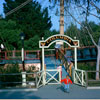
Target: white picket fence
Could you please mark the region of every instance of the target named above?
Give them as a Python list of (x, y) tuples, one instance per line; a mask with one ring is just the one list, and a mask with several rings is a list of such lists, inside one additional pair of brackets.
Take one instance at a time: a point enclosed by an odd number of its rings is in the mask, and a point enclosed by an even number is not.
[[(43, 71), (38, 72), (37, 75), (37, 88), (38, 88), (44, 85), (49, 84), (60, 84), (61, 78), (61, 73), (60, 69), (47, 69), (47, 70), (43, 72)], [(43, 84), (43, 74), (45, 78), (45, 84)]]
[(73, 75), (74, 83), (82, 86), (86, 86), (86, 80), (87, 82), (86, 77), (86, 71), (84, 70), (77, 69), (75, 70), (74, 68)]

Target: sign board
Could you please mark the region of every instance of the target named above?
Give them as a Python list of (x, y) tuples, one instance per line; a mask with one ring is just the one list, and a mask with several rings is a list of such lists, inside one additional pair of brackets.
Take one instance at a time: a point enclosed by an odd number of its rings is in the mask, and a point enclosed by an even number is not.
[(65, 35), (63, 35), (57, 34), (59, 35), (54, 35), (50, 37), (45, 40), (39, 41), (39, 47), (42, 48), (47, 48), (52, 44), (55, 42), (63, 42), (67, 43), (70, 47), (79, 47), (79, 40), (74, 40), (69, 37)]

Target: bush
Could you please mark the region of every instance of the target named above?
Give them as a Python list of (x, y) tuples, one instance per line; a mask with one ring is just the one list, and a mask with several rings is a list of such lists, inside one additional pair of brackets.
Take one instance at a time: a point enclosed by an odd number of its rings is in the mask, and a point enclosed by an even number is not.
[[(96, 67), (95, 62), (92, 66), (89, 62), (87, 63), (78, 63), (78, 69), (84, 70), (87, 71), (96, 71)], [(95, 79), (96, 73), (94, 72), (89, 72), (88, 75), (88, 79)]]
[[(21, 73), (21, 70), (19, 70), (19, 67), (18, 64), (12, 64), (12, 65), (9, 65), (5, 69), (3, 66), (0, 67), (0, 74), (2, 74), (0, 75), (0, 81), (2, 85), (2, 87), (5, 87), (5, 86), (16, 86), (18, 83), (13, 83), (13, 82), (21, 82), (22, 81), (22, 78), (20, 73)], [(13, 74), (19, 73), (19, 75), (9, 75), (9, 74), (12, 74), (13, 73)], [(4, 75), (3, 75), (4, 74)], [(8, 75), (7, 74), (8, 74)], [(12, 83), (11, 83), (12, 82)]]

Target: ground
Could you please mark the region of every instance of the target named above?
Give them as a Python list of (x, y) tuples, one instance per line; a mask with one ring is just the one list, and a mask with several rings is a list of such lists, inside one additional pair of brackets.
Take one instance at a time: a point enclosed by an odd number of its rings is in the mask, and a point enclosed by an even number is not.
[(0, 91), (0, 99), (100, 99), (100, 89), (95, 89), (91, 90), (91, 89), (89, 90), (85, 88), (87, 87), (82, 87), (74, 84), (70, 85), (70, 93), (65, 93), (63, 90), (63, 85), (57, 84), (59, 85), (47, 85), (42, 87), (37, 90), (33, 91), (35, 90), (27, 90), (29, 91), (24, 90), (24, 89), (20, 91), (21, 90), (17, 91), (18, 90), (13, 91), (9, 90), (11, 91), (4, 91), (6, 92)]

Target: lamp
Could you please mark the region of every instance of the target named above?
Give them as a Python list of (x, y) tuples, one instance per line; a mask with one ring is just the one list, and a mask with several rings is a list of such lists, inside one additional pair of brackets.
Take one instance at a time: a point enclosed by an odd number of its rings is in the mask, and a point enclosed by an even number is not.
[(24, 33), (20, 33), (20, 35), (22, 42), (22, 52), (21, 50), (22, 59), (23, 71), (25, 71), (24, 60), (24, 42), (25, 34)]

